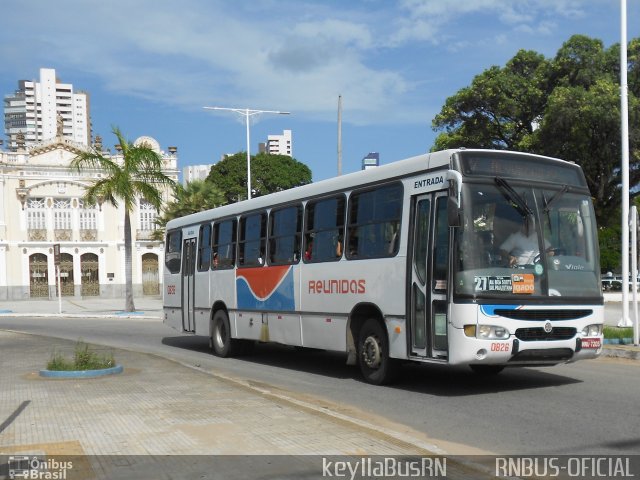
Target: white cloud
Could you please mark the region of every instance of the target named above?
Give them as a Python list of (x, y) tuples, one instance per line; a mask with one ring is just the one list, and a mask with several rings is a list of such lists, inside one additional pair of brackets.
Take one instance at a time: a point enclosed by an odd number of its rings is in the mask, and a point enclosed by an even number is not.
[[(335, 106), (338, 93), (348, 99), (353, 118), (363, 122), (386, 117), (389, 106), (399, 103), (410, 84), (400, 73), (369, 65), (365, 56), (375, 45), (369, 26), (340, 11), (340, 18), (319, 15), (315, 4), (308, 9), (305, 3), (295, 3), (295, 10), (282, 9), (282, 15), (265, 15), (265, 4), (255, 12), (238, 11), (240, 7), (224, 2), (183, 0), (178, 8), (171, 2), (145, 0), (134, 2), (115, 0), (106, 4), (90, 1), (62, 0), (55, 5), (42, 2), (38, 15), (24, 15), (33, 18), (32, 28), (40, 32), (51, 43), (42, 56), (63, 75), (65, 66), (88, 71), (100, 78), (108, 90), (153, 100), (184, 108), (195, 109), (207, 104), (285, 109), (312, 116), (335, 115)], [(73, 20), (67, 15), (68, 11), (74, 11)], [(43, 42), (35, 46), (41, 50)]]
[(583, 16), (585, 7), (596, 2), (602, 3), (607, 0), (475, 0), (453, 1), (431, 0), (404, 0), (399, 4), (406, 15), (396, 20), (396, 31), (390, 35), (389, 43), (394, 46), (413, 41), (429, 41), (437, 45), (452, 36), (451, 31), (471, 16), (495, 19), (495, 29), (507, 28), (521, 33), (542, 34), (551, 34), (556, 25), (552, 20), (557, 17), (568, 18), (579, 18)]
[[(408, 73), (405, 64), (411, 64), (416, 47), (436, 45), (451, 52), (461, 52), (473, 45), (508, 43), (513, 32), (547, 36), (556, 29), (555, 17), (579, 17), (587, 0), (459, 0), (403, 0), (399, 5), (380, 0), (335, 4), (310, 0), (255, 0), (246, 3), (217, 0), (183, 0), (179, 3), (167, 0), (108, 1), (86, 0), (31, 1), (5, 0), (0, 46), (4, 60), (21, 59), (25, 53), (24, 45), (32, 46), (27, 52), (43, 66), (55, 67), (66, 82), (65, 67), (84, 71), (100, 79), (106, 89), (192, 110), (208, 105), (285, 109), (306, 117), (335, 118), (337, 95), (341, 93), (348, 108), (344, 113), (354, 122), (412, 121), (426, 116), (416, 98), (428, 98), (418, 90), (428, 72)], [(473, 37), (474, 31), (464, 30), (469, 20), (480, 16), (496, 19), (482, 38)], [(15, 72), (18, 78), (35, 76), (36, 72)], [(386, 60), (397, 55), (398, 59), (388, 66)], [(25, 29), (25, 18), (29, 20), (29, 29)]]

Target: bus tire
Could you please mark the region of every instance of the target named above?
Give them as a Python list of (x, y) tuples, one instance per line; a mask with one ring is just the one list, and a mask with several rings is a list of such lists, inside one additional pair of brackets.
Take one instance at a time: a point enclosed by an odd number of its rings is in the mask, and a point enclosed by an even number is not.
[(471, 370), (475, 373), (479, 375), (486, 376), (497, 375), (504, 370), (505, 366), (495, 365), (479, 365), (475, 364), (470, 366)]
[(223, 310), (217, 310), (214, 315), (212, 321), (211, 338), (211, 342), (213, 353), (217, 356), (225, 358), (233, 355), (236, 349), (237, 341), (231, 337), (231, 332), (229, 319), (227, 313)]
[(369, 318), (363, 325), (359, 332), (358, 349), (358, 362), (361, 371), (366, 382), (371, 384), (378, 385), (387, 384), (394, 380), (398, 369), (397, 361), (389, 357), (389, 346), (386, 333), (379, 321), (373, 318)]

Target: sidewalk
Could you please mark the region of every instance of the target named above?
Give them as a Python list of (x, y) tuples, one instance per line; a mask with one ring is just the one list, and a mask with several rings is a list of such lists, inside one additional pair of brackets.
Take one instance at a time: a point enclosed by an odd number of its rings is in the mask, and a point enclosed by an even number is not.
[[(69, 460), (73, 465), (65, 478), (158, 478), (322, 478), (322, 456), (424, 456), (444, 453), (436, 447), (411, 436), (387, 433), (351, 419), (310, 404), (295, 401), (266, 387), (258, 388), (204, 369), (191, 368), (157, 356), (114, 349), (115, 362), (125, 365), (125, 373), (90, 379), (52, 379), (38, 376), (55, 349), (73, 349), (73, 342), (34, 335), (0, 331), (0, 457), (0, 478), (7, 478), (6, 456), (29, 458), (55, 458), (58, 463)], [(471, 468), (448, 458), (446, 478), (480, 478)]]
[(35, 299), (11, 301), (0, 301), (0, 314), (15, 315), (44, 316), (81, 316), (99, 317), (103, 316), (110, 317), (131, 317), (162, 318), (162, 297), (155, 297), (144, 296), (134, 298), (134, 304), (137, 312), (130, 313), (124, 312), (125, 300), (120, 298), (84, 297), (83, 298), (63, 297), (61, 302), (56, 299)]

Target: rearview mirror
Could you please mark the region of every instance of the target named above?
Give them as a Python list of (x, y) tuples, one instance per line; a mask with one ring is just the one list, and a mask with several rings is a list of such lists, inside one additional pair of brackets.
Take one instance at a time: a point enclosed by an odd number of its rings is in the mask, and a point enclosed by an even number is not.
[(460, 208), (457, 200), (453, 197), (449, 195), (447, 202), (447, 211), (448, 221), (449, 227), (461, 227), (461, 221)]

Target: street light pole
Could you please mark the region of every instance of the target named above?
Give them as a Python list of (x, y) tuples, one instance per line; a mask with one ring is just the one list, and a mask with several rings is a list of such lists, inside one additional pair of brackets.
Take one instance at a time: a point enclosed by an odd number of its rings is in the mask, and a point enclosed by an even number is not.
[(264, 110), (257, 110), (245, 108), (244, 109), (238, 108), (214, 107), (206, 107), (205, 105), (204, 109), (211, 110), (216, 110), (231, 111), (239, 114), (245, 117), (246, 125), (247, 153), (247, 199), (252, 199), (251, 188), (250, 157), (250, 117), (258, 114), (267, 113), (283, 115), (289, 115), (291, 112)]
[(628, 294), (629, 290), (629, 212), (629, 147), (628, 118), (627, 51), (627, 0), (621, 0), (621, 28), (620, 61), (621, 134), (622, 157), (621, 164), (622, 196), (622, 274), (622, 317), (619, 322), (618, 326), (632, 326), (629, 316)]

